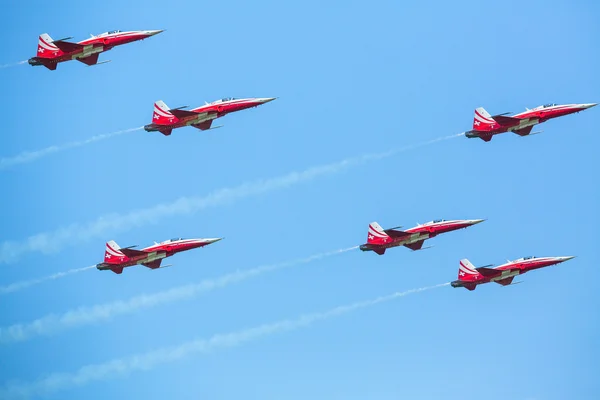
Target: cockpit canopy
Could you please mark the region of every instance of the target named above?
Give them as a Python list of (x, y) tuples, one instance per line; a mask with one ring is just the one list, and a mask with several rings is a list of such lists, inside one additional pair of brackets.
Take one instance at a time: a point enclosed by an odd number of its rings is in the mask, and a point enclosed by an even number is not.
[(161, 244), (165, 244), (174, 242), (183, 240), (183, 238), (174, 238), (161, 242)]
[(443, 222), (447, 220), (443, 219), (435, 219), (437, 220), (430, 221), (426, 223), (422, 224), (425, 225), (427, 225)]
[(113, 34), (119, 33), (122, 31), (118, 30), (115, 30), (111, 31), (105, 32), (97, 36), (100, 37), (105, 36)]
[(526, 256), (528, 257), (524, 257), (517, 260), (515, 261), (523, 261), (533, 259), (537, 257), (534, 256)]
[(223, 98), (214, 102), (213, 101), (213, 105), (215, 103), (220, 103), (229, 101), (236, 100), (236, 98), (231, 97), (229, 98)]
[(549, 103), (537, 107), (532, 110), (539, 110), (551, 107), (557, 106), (557, 104), (555, 103)]

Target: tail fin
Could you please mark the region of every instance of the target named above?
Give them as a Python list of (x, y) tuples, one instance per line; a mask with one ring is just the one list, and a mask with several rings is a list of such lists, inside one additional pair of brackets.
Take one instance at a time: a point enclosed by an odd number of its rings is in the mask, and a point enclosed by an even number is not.
[(37, 52), (37, 57), (44, 58), (51, 58), (55, 52), (60, 52), (59, 48), (53, 44), (53, 39), (46, 33), (44, 33), (39, 36)]
[(108, 264), (117, 264), (122, 262), (126, 257), (120, 250), (120, 246), (116, 242), (112, 240), (108, 242), (107, 241), (105, 251), (104, 262)]
[(458, 274), (458, 280), (466, 282), (470, 282), (478, 279), (480, 273), (476, 269), (472, 263), (467, 259), (461, 259)]
[(492, 127), (496, 122), (492, 117), (483, 107), (479, 107), (474, 111), (473, 130), (476, 131), (488, 131), (492, 129)]
[(369, 226), (368, 236), (367, 243), (379, 245), (388, 243), (392, 239), (377, 222), (372, 222)]
[(178, 121), (178, 118), (173, 115), (169, 110), (169, 107), (161, 100), (154, 103), (153, 123), (159, 125), (169, 125), (174, 123)]

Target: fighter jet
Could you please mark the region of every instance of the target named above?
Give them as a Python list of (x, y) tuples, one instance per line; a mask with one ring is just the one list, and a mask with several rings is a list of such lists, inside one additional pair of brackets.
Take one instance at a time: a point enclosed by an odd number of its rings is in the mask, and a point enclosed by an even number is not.
[(484, 108), (480, 107), (475, 110), (473, 125), (473, 130), (464, 133), (467, 138), (479, 138), (487, 142), (491, 140), (493, 135), (508, 132), (513, 132), (521, 136), (526, 136), (541, 133), (541, 131), (531, 132), (535, 125), (545, 122), (550, 119), (555, 118), (582, 111), (597, 105), (597, 103), (589, 103), (585, 104), (569, 104), (565, 105), (549, 104), (543, 105), (512, 116), (506, 116), (508, 113), (491, 116)]
[(423, 250), (432, 246), (422, 248), (423, 244), (426, 239), (432, 238), (442, 233), (453, 231), (459, 229), (466, 228), (484, 221), (483, 219), (467, 220), (447, 220), (439, 219), (418, 225), (405, 231), (397, 230), (402, 227), (383, 229), (377, 222), (373, 222), (369, 225), (368, 238), (367, 243), (360, 246), (360, 250), (365, 251), (373, 251), (382, 256), (388, 248), (400, 246), (404, 246), (414, 251)]
[(166, 265), (161, 267), (161, 262), (163, 258), (169, 257), (177, 253), (208, 245), (223, 239), (221, 238), (195, 239), (187, 239), (177, 238), (164, 241), (145, 248), (140, 250), (134, 250), (132, 245), (123, 249), (114, 241), (110, 241), (106, 243), (104, 262), (96, 265), (98, 270), (110, 270), (117, 274), (122, 274), (123, 268), (141, 264), (152, 269), (164, 268), (172, 265)]
[(39, 36), (37, 52), (37, 56), (29, 59), (28, 63), (33, 66), (42, 65), (51, 70), (56, 70), (58, 63), (73, 60), (79, 61), (89, 66), (106, 63), (111, 60), (108, 60), (98, 63), (99, 53), (111, 50), (113, 47), (148, 38), (164, 31), (162, 30), (125, 31), (114, 30), (97, 35), (91, 35), (91, 38), (76, 43), (67, 41), (70, 37), (54, 40), (46, 33)]
[(170, 135), (173, 129), (187, 126), (191, 126), (201, 130), (206, 130), (219, 128), (223, 126), (211, 127), (213, 120), (224, 116), (230, 113), (258, 106), (269, 102), (275, 100), (275, 98), (246, 98), (242, 99), (230, 98), (224, 98), (191, 110), (183, 110), (186, 106), (170, 109), (163, 101), (159, 100), (154, 104), (153, 123), (147, 125), (143, 128), (148, 132), (157, 131), (166, 136)]
[(470, 291), (475, 290), (476, 286), (482, 284), (490, 282), (495, 282), (504, 286), (520, 283), (521, 282), (512, 283), (515, 276), (520, 275), (532, 270), (550, 266), (567, 261), (575, 257), (573, 256), (565, 256), (561, 257), (525, 257), (512, 261), (506, 263), (495, 268), (490, 268), (492, 265), (477, 268), (467, 259), (461, 259), (458, 274), (458, 280), (451, 282), (451, 287), (464, 287)]

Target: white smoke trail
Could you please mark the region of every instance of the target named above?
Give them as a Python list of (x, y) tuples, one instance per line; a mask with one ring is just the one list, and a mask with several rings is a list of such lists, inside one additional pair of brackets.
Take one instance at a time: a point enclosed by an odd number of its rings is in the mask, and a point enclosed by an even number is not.
[(79, 268), (57, 273), (44, 277), (36, 279), (24, 281), (16, 282), (6, 286), (0, 287), (0, 295), (5, 294), (11, 293), (33, 286), (50, 280), (54, 280), (62, 277), (94, 268), (96, 266), (89, 266), (87, 267)]
[(461, 133), (431, 140), (381, 153), (370, 154), (346, 159), (338, 162), (310, 168), (300, 172), (293, 172), (279, 177), (247, 183), (231, 188), (219, 189), (205, 196), (193, 197), (181, 197), (173, 202), (131, 212), (123, 215), (115, 213), (101, 217), (94, 221), (85, 225), (75, 224), (50, 232), (40, 233), (30, 237), (23, 241), (5, 241), (0, 244), (0, 263), (6, 263), (17, 260), (22, 254), (33, 252), (48, 254), (59, 251), (66, 246), (71, 246), (88, 240), (92, 238), (104, 237), (109, 230), (112, 234), (118, 231), (123, 231), (156, 222), (162, 218), (191, 214), (204, 209), (234, 202), (236, 200), (250, 196), (257, 195), (292, 186), (302, 182), (310, 181), (318, 177), (338, 173), (352, 166), (359, 165), (370, 161), (384, 159), (404, 151), (415, 148), (458, 137), (465, 134)]
[(0, 343), (7, 343), (27, 340), (40, 335), (47, 335), (84, 325), (93, 324), (109, 320), (115, 316), (133, 313), (139, 310), (194, 297), (198, 295), (236, 283), (270, 272), (285, 268), (307, 263), (327, 257), (344, 253), (358, 248), (358, 246), (322, 253), (303, 258), (277, 264), (261, 266), (253, 269), (238, 271), (213, 279), (204, 280), (198, 283), (185, 285), (159, 292), (135, 296), (123, 301), (118, 301), (87, 307), (81, 307), (71, 310), (59, 315), (51, 314), (26, 324), (17, 324), (4, 328), (0, 328)]
[(449, 285), (449, 282), (438, 285), (409, 290), (404, 292), (399, 292), (369, 300), (337, 307), (324, 312), (303, 315), (295, 319), (288, 319), (235, 332), (223, 334), (217, 334), (208, 339), (198, 339), (184, 343), (174, 347), (167, 347), (140, 354), (103, 363), (84, 366), (74, 373), (55, 373), (31, 383), (15, 384), (7, 384), (1, 393), (3, 398), (20, 398), (84, 385), (90, 382), (110, 379), (128, 374), (135, 371), (144, 371), (197, 354), (204, 354), (223, 348), (236, 347), (269, 336), (298, 329), (309, 326), (317, 322), (326, 320), (389, 301), (411, 294)]
[(55, 145), (38, 150), (29, 152), (23, 152), (15, 156), (2, 158), (0, 160), (0, 170), (16, 165), (30, 162), (50, 154), (86, 145), (95, 142), (103, 140), (127, 133), (137, 131), (143, 129), (143, 127), (136, 127), (138, 128), (133, 128), (110, 133), (97, 135), (85, 140), (69, 142), (61, 145)]
[(0, 65), (0, 69), (7, 68), (20, 65), (27, 63), (27, 60), (22, 60), (24, 61), (14, 62), (16, 63), (2, 64)]

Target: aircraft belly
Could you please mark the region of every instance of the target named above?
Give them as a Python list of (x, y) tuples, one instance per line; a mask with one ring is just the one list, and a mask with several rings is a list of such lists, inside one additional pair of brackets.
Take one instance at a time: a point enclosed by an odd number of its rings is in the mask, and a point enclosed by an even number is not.
[(428, 233), (414, 233), (416, 234), (412, 234), (408, 237), (402, 240), (401, 240), (395, 244), (397, 246), (415, 243), (424, 240), (429, 239), (429, 236), (430, 237)]
[(518, 130), (539, 124), (539, 119), (530, 119), (526, 120), (521, 120), (519, 124), (515, 126), (509, 128), (509, 131), (513, 131)]
[(411, 243), (417, 242), (423, 240), (429, 239), (429, 237), (430, 237), (428, 233), (420, 233), (416, 234), (412, 234), (408, 242)]
[(520, 273), (520, 271), (518, 270), (514, 271), (506, 270), (501, 272), (503, 273), (502, 274), (498, 276), (491, 279), (492, 283), (493, 282), (507, 278), (513, 277), (519, 275)]
[(81, 53), (76, 54), (71, 57), (73, 59), (85, 58), (89, 56), (97, 53), (101, 53), (104, 49), (104, 47), (102, 46), (95, 47), (92, 45), (86, 45)]
[(146, 263), (161, 259), (166, 258), (166, 253), (162, 252), (152, 252), (147, 255), (147, 257), (137, 261), (137, 265), (138, 264)]
[(207, 113), (209, 114), (199, 116), (199, 117), (186, 122), (185, 125), (190, 126), (188, 125), (193, 125), (201, 123), (210, 120), (216, 119), (217, 115), (216, 113)]

